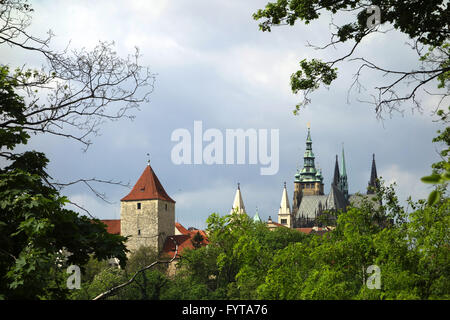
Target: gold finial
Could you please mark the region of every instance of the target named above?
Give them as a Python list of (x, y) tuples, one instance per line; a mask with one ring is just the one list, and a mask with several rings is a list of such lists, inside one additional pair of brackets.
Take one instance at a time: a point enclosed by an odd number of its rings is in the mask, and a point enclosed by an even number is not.
[(307, 125), (308, 130), (310, 127), (310, 122), (308, 120)]

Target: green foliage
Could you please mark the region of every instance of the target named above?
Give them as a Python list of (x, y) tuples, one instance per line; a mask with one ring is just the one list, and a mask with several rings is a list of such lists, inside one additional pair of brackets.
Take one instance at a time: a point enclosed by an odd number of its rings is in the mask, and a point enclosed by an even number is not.
[[(22, 97), (16, 94), (15, 90), (18, 86), (18, 82), (16, 78), (9, 76), (9, 68), (6, 66), (0, 66), (0, 116), (5, 119), (9, 118), (11, 122), (16, 123), (20, 125), (24, 125), (26, 120), (24, 113), (26, 107)], [(11, 151), (17, 144), (26, 144), (30, 137), (22, 127), (11, 127), (5, 126), (0, 128), (0, 149), (5, 147)]]
[[(430, 194), (428, 198), (428, 204), (433, 205), (439, 202), (441, 198), (446, 196), (447, 187), (450, 180), (450, 127), (447, 126), (443, 131), (438, 130), (438, 135), (433, 140), (434, 143), (440, 143), (444, 145), (443, 149), (440, 151), (440, 155), (442, 158), (442, 160), (432, 165), (432, 174), (421, 178), (422, 182), (435, 185), (437, 187)], [(448, 111), (447, 113), (440, 109), (435, 113), (440, 117), (439, 121), (443, 123), (447, 123), (448, 114), (450, 113), (450, 107), (448, 107)], [(448, 74), (447, 77), (448, 80)]]
[[(45, 170), (48, 160), (43, 153), (32, 151), (21, 153), (12, 153), (8, 156), (9, 164), (0, 170), (0, 291), (5, 299), (60, 299), (66, 297), (69, 292), (66, 286), (65, 268), (70, 265), (85, 265), (91, 255), (100, 260), (117, 257), (124, 266), (126, 258), (125, 238), (117, 235), (111, 235), (106, 230), (106, 226), (98, 220), (79, 215), (75, 212), (65, 209), (68, 199), (60, 194), (48, 181), (49, 177)], [(19, 84), (16, 78), (8, 74), (8, 67), (0, 67), (0, 113), (3, 118), (19, 126), (12, 129), (7, 125), (0, 127), (0, 148), (14, 149), (18, 144), (26, 144), (29, 138), (23, 127), (25, 123), (23, 99), (15, 93)], [(68, 258), (62, 253), (70, 252)]]
[[(307, 24), (314, 20), (318, 19), (323, 12), (327, 11), (334, 14), (340, 11), (353, 11), (358, 10), (358, 18), (356, 22), (352, 24), (345, 24), (339, 28), (339, 33), (341, 41), (363, 37), (368, 15), (365, 10), (367, 4), (360, 0), (328, 1), (330, 0), (278, 0), (275, 2), (269, 2), (264, 9), (260, 9), (252, 15), (255, 20), (264, 20), (258, 25), (262, 31), (271, 31), (271, 27), (282, 24), (294, 25), (297, 19)], [(381, 15), (382, 22), (388, 22), (392, 24), (394, 28), (406, 34), (412, 38), (418, 37), (418, 42), (429, 45), (440, 46), (443, 42), (447, 40), (446, 25), (448, 28), (448, 9), (443, 0), (432, 0), (425, 3), (421, 2), (378, 0), (373, 0), (370, 4), (379, 6), (382, 14)]]
[[(337, 78), (337, 68), (333, 68), (328, 64), (318, 60), (313, 59), (309, 62), (304, 59), (300, 62), (301, 69), (291, 75), (291, 88), (294, 94), (301, 90), (304, 91), (313, 91), (319, 88), (320, 84), (330, 85), (332, 81)], [(297, 114), (301, 106), (302, 105), (298, 104), (293, 114)]]
[[(353, 42), (351, 50), (344, 55), (329, 62), (322, 62), (316, 59), (306, 60), (301, 60), (301, 69), (291, 75), (291, 91), (296, 94), (300, 91), (305, 95), (303, 101), (295, 106), (294, 114), (298, 114), (300, 108), (311, 101), (308, 97), (311, 92), (319, 88), (321, 84), (330, 85), (337, 77), (335, 65), (353, 55), (357, 46), (362, 42), (363, 38), (378, 30), (377, 26), (370, 28), (366, 24), (371, 15), (365, 10), (374, 5), (379, 8), (381, 23), (388, 23), (395, 29), (414, 39), (415, 46), (420, 45), (428, 47), (430, 51), (422, 56), (418, 49), (419, 60), (431, 66), (422, 72), (425, 80), (417, 81), (414, 91), (402, 97), (397, 98), (400, 94), (393, 94), (397, 100), (384, 94), (394, 92), (394, 87), (399, 83), (411, 84), (406, 76), (399, 78), (387, 86), (385, 82), (381, 87), (388, 90), (384, 90), (376, 104), (376, 112), (380, 112), (383, 106), (391, 110), (398, 102), (409, 100), (414, 97), (416, 89), (431, 80), (437, 79), (439, 88), (445, 88), (450, 75), (450, 67), (448, 33), (450, 19), (448, 15), (449, 9), (448, 4), (445, 0), (415, 1), (401, 1), (379, 0), (370, 1), (354, 0), (333, 1), (325, 0), (279, 0), (265, 4), (265, 8), (257, 10), (253, 15), (253, 19), (259, 21), (259, 29), (264, 32), (272, 30), (272, 26), (288, 25), (292, 26), (298, 21), (302, 22), (307, 25), (312, 21), (319, 19), (323, 13), (329, 13), (333, 16), (331, 24), (335, 30), (331, 31), (331, 41), (320, 49), (348, 42)], [(362, 61), (356, 77), (358, 81), (360, 69), (367, 67), (373, 72), (381, 71), (396, 76), (398, 72), (381, 68), (362, 58), (355, 58)], [(344, 15), (350, 12), (356, 13), (356, 18), (352, 22), (336, 25), (334, 17)], [(415, 70), (411, 70), (408, 75), (413, 78), (419, 73)]]
[[(119, 268), (103, 261), (99, 261), (93, 257), (83, 267), (82, 285), (80, 290), (74, 290), (70, 298), (77, 300), (90, 300), (96, 297), (100, 294), (118, 285), (125, 283), (140, 270), (157, 260), (158, 256), (156, 252), (151, 248), (145, 247), (141, 247), (135, 252), (131, 253), (125, 268)], [(161, 293), (161, 289), (166, 286), (168, 280), (165, 274), (166, 270), (166, 265), (158, 264), (151, 269), (139, 272), (132, 283), (118, 290), (112, 295), (106, 298), (110, 300), (121, 300), (125, 299), (132, 300), (156, 300), (160, 299)]]
[[(338, 215), (336, 229), (322, 236), (303, 234), (295, 230), (280, 227), (271, 232), (263, 223), (253, 223), (249, 217), (235, 213), (227, 216), (211, 215), (208, 219), (208, 237), (210, 244), (206, 247), (190, 251), (182, 260), (178, 281), (181, 285), (188, 283), (198, 289), (195, 299), (386, 299), (447, 299), (450, 293), (449, 245), (450, 201), (446, 197), (431, 207), (423, 200), (410, 204), (414, 211), (408, 214), (399, 203), (393, 187), (381, 186), (375, 199), (365, 200), (357, 207), (352, 207)], [(372, 274), (366, 270), (371, 264), (380, 267), (381, 289), (369, 289), (366, 284)], [(176, 297), (187, 298), (179, 287)]]
[[(224, 216), (213, 214), (207, 219), (208, 246), (184, 251), (175, 276), (164, 275), (164, 268), (147, 273), (147, 293), (143, 295), (144, 282), (141, 278), (138, 284), (129, 286), (119, 297), (126, 299), (292, 299), (372, 299), (376, 300), (393, 299), (448, 299), (450, 295), (450, 199), (444, 198), (431, 206), (424, 200), (409, 204), (413, 211), (409, 213), (399, 204), (393, 186), (385, 187), (382, 182), (375, 198), (365, 199), (356, 207), (349, 207), (347, 211), (338, 213), (336, 229), (321, 236), (314, 234), (306, 235), (296, 230), (282, 227), (270, 230), (265, 223), (252, 221), (247, 215), (234, 213)], [(380, 268), (380, 289), (370, 289), (367, 284), (372, 274), (367, 270), (372, 264)], [(129, 270), (138, 268), (155, 258), (145, 258), (145, 252), (138, 253), (130, 258)], [(106, 290), (108, 286), (94, 289), (96, 293)], [(104, 280), (110, 286), (113, 282)], [(108, 279), (115, 278), (110, 274)]]

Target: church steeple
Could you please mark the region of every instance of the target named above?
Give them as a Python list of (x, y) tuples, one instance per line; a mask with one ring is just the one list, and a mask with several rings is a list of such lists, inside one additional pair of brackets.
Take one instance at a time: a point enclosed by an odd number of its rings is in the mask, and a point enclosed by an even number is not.
[(340, 189), (344, 195), (345, 199), (348, 200), (348, 182), (347, 177), (345, 160), (344, 149), (344, 145), (342, 145), (342, 172), (340, 176)]
[(379, 181), (378, 181), (375, 159), (375, 154), (373, 154), (373, 155), (370, 180), (368, 184), (367, 194), (375, 194), (376, 189), (380, 188), (379, 187)]
[(338, 160), (338, 156), (336, 155), (335, 167), (334, 171), (333, 184), (334, 185), (337, 187), (339, 187), (340, 180), (340, 176)]
[(233, 204), (230, 214), (234, 211), (236, 210), (238, 214), (246, 213), (245, 211), (245, 207), (243, 202), (241, 193), (240, 188), (240, 183), (238, 183), (238, 188), (237, 188)]

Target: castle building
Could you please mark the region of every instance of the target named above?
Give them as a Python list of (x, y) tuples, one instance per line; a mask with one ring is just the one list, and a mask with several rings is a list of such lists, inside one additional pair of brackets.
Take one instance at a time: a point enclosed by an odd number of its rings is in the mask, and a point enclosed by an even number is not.
[[(294, 177), (294, 191), (292, 209), (290, 206), (285, 182), (282, 193), (277, 222), (273, 221), (270, 217), (266, 224), (272, 229), (282, 226), (290, 228), (294, 228), (302, 232), (312, 232), (310, 231), (323, 232), (320, 228), (327, 227), (324, 223), (334, 224), (336, 217), (335, 213), (339, 211), (345, 211), (350, 204), (357, 206), (365, 199), (373, 199), (379, 186), (375, 160), (375, 156), (373, 153), (371, 173), (366, 194), (349, 194), (348, 180), (345, 157), (344, 147), (342, 145), (342, 152), (341, 165), (339, 165), (338, 155), (336, 155), (333, 179), (330, 185), (330, 193), (324, 194), (324, 178), (320, 169), (316, 169), (315, 162), (315, 156), (313, 152), (311, 133), (309, 123), (308, 129), (302, 169), (298, 169)], [(239, 183), (238, 185), (231, 212), (236, 211), (241, 214), (246, 214)], [(261, 221), (258, 210), (253, 218), (254, 221)], [(380, 202), (375, 202), (375, 207)]]
[[(320, 225), (319, 217), (327, 215), (328, 221), (337, 219), (333, 213), (341, 210), (345, 210), (349, 204), (359, 204), (363, 198), (361, 194), (350, 195), (349, 191), (344, 149), (342, 146), (341, 170), (339, 166), (338, 156), (336, 155), (334, 174), (330, 187), (330, 192), (324, 195), (324, 179), (320, 169), (316, 169), (315, 164), (315, 156), (313, 152), (310, 128), (309, 123), (302, 169), (296, 171), (294, 182), (294, 190), (292, 210), (290, 210), (287, 195), (286, 184), (283, 190), (281, 204), (278, 214), (278, 224), (292, 228), (309, 228)], [(375, 191), (379, 186), (376, 169), (375, 158), (373, 154), (371, 175), (367, 193), (364, 197), (373, 198), (375, 195)]]

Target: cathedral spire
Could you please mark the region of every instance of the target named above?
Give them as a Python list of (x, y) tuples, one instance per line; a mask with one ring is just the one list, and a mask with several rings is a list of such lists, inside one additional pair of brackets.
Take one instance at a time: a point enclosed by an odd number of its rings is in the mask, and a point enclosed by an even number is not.
[(375, 154), (373, 154), (372, 164), (371, 171), (370, 182), (369, 180), (367, 194), (375, 194), (375, 190), (379, 188), (379, 184), (377, 174), (375, 159)]
[(345, 159), (344, 150), (344, 144), (342, 144), (342, 176), (347, 176), (346, 171)]
[(344, 150), (344, 144), (342, 144), (342, 172), (340, 176), (340, 189), (344, 195), (345, 199), (348, 200), (348, 183), (346, 169), (345, 157)]
[(338, 160), (338, 156), (336, 155), (335, 167), (334, 172), (333, 183), (335, 186), (339, 186), (340, 176)]
[(245, 207), (243, 202), (241, 193), (240, 188), (240, 183), (238, 183), (238, 188), (237, 188), (233, 204), (232, 208), (230, 213), (231, 213), (236, 210), (238, 214), (246, 213), (245, 211)]

